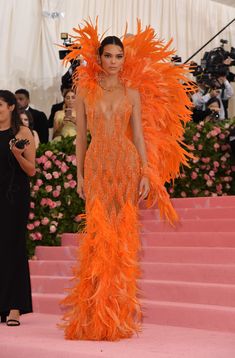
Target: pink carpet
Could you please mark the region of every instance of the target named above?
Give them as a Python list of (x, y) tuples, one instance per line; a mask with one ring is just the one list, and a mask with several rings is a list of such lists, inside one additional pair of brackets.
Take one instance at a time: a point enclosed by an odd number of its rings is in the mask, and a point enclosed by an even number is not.
[(28, 315), (22, 318), (22, 326), (18, 328), (10, 328), (0, 324), (0, 357), (53, 357), (132, 357), (140, 357), (203, 358), (235, 358), (235, 197), (175, 199), (174, 204), (181, 218), (181, 222), (174, 228), (160, 221), (157, 208), (146, 211), (143, 207), (140, 212), (142, 226), (141, 235), (143, 249), (141, 253), (141, 265), (143, 273), (139, 283), (144, 313), (144, 321), (143, 332), (137, 337), (116, 343), (98, 342), (68, 342), (64, 341), (62, 332), (55, 327), (62, 313), (58, 302), (64, 297), (66, 288), (70, 286), (71, 270), (75, 259), (77, 240), (74, 234), (63, 234), (61, 247), (38, 247), (36, 251), (37, 260), (30, 261), (30, 266), (33, 294), (34, 314)]
[(99, 342), (77, 341), (65, 341), (63, 337), (63, 332), (55, 327), (59, 320), (58, 315), (40, 314), (35, 313), (22, 317), (22, 326), (15, 328), (0, 324), (0, 358), (25, 358), (29, 357), (34, 358), (96, 358), (100, 357), (107, 358), (231, 358), (235, 357), (235, 334), (231, 333), (214, 332), (194, 329), (146, 324), (144, 324), (142, 333), (137, 337), (117, 342)]

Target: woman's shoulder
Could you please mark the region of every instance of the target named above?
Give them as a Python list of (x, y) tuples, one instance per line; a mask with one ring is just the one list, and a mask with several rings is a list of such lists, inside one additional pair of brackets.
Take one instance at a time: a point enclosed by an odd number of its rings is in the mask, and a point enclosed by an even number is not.
[(55, 116), (60, 116), (64, 115), (65, 112), (63, 108), (62, 110), (59, 110), (55, 112)]
[(31, 130), (27, 127), (23, 125), (21, 125), (18, 133), (16, 134), (21, 136), (25, 136), (27, 137), (32, 135), (32, 134)]
[(138, 90), (130, 87), (127, 87), (126, 90), (126, 92), (129, 98), (133, 104), (139, 99), (140, 94)]

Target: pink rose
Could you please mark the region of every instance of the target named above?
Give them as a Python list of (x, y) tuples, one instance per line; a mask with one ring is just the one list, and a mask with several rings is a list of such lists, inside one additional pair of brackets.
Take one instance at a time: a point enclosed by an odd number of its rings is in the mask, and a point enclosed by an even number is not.
[(227, 160), (226, 156), (225, 155), (220, 158), (220, 159), (222, 162), (226, 162)]
[(198, 150), (202, 150), (203, 148), (203, 147), (200, 143), (198, 146)]
[(204, 174), (204, 176), (203, 176), (205, 180), (209, 180), (210, 178), (208, 174)]
[(209, 163), (210, 162), (210, 158), (208, 157), (202, 157), (201, 160), (203, 163)]
[(220, 148), (220, 145), (217, 143), (215, 143), (214, 146), (213, 146), (216, 151)]
[(49, 223), (49, 219), (46, 217), (44, 217), (41, 221), (42, 225), (47, 225)]
[(207, 197), (210, 193), (208, 190), (205, 190), (204, 193)]
[(40, 204), (42, 206), (46, 206), (47, 204), (47, 199), (46, 198), (42, 198)]
[(72, 156), (66, 156), (66, 161), (68, 162), (72, 162)]
[(217, 192), (221, 192), (223, 188), (222, 184), (217, 184), (216, 187)]
[(42, 240), (42, 234), (39, 232), (35, 232), (34, 235), (35, 233), (36, 240)]
[(39, 190), (39, 186), (38, 185), (34, 185), (33, 188), (34, 191), (38, 191)]
[(193, 144), (192, 145), (188, 145), (188, 149), (193, 151), (195, 148)]
[(52, 194), (54, 198), (56, 198), (60, 196), (60, 191), (56, 190), (54, 190)]
[(47, 185), (45, 188), (46, 192), (48, 192), (48, 193), (52, 191), (52, 189), (53, 189), (51, 185)]
[(36, 236), (35, 233), (31, 233), (30, 236), (31, 240), (35, 241), (36, 240)]
[(77, 184), (75, 180), (71, 180), (69, 183), (70, 188), (75, 188)]
[(30, 212), (29, 215), (29, 219), (32, 220), (34, 219), (35, 215), (33, 212)]
[(218, 168), (220, 165), (218, 161), (214, 161), (213, 164), (215, 168)]
[(72, 165), (75, 166), (77, 165), (76, 160), (76, 158), (72, 160)]
[(46, 171), (47, 170), (51, 168), (52, 166), (51, 160), (50, 162), (49, 160), (47, 161), (46, 162), (43, 167)]
[(197, 195), (199, 191), (199, 189), (193, 189), (192, 191), (194, 195)]
[(219, 136), (219, 138), (223, 140), (224, 138), (225, 140), (225, 136), (222, 132)]
[(30, 202), (30, 208), (33, 208), (31, 209), (35, 208), (35, 203), (34, 202)]
[(56, 186), (56, 190), (61, 191), (61, 187), (62, 186), (58, 185)]
[(65, 162), (62, 162), (61, 167), (62, 168), (60, 168), (62, 173), (66, 173), (67, 172), (69, 168)]
[(68, 180), (70, 180), (74, 177), (73, 176), (72, 174), (68, 174), (67, 177)]
[(212, 169), (209, 173), (210, 176), (213, 177), (215, 176), (215, 173)]
[(62, 163), (60, 162), (62, 161), (56, 160), (55, 159), (55, 164), (60, 168)]
[(209, 188), (210, 187), (213, 185), (213, 182), (210, 178), (209, 180), (207, 180), (206, 184)]
[(30, 223), (28, 224), (27, 225), (27, 229), (29, 230), (33, 230), (34, 228), (34, 224)]
[(55, 233), (57, 229), (55, 225), (50, 225), (50, 230), (49, 228), (50, 232), (51, 233)]
[(36, 227), (40, 226), (40, 221), (38, 220), (37, 219), (34, 223), (35, 228)]
[(37, 163), (39, 164), (43, 164), (47, 161), (47, 157), (44, 155), (42, 155), (42, 156), (36, 159)]
[(196, 179), (198, 176), (196, 172), (194, 170), (191, 174), (191, 178), (194, 179)]
[(48, 149), (45, 153), (46, 156), (50, 158), (51, 157), (53, 156), (53, 152), (49, 150)]
[(37, 179), (36, 184), (36, 185), (40, 187), (43, 183), (44, 182), (40, 179)]
[(52, 179), (52, 175), (50, 173), (46, 173), (48, 174), (45, 174), (45, 178), (48, 180), (51, 180)]
[(64, 185), (65, 190), (66, 189), (70, 187), (69, 182), (65, 182)]
[(194, 135), (193, 137), (193, 141), (196, 142), (198, 141), (198, 137)]
[(54, 209), (57, 205), (55, 204), (57, 203), (51, 200), (52, 199), (47, 199), (47, 205), (52, 209)]
[(187, 196), (185, 192), (183, 190), (181, 193), (181, 197), (186, 197)]
[(60, 176), (60, 174), (56, 171), (55, 170), (52, 174), (55, 179), (58, 179)]

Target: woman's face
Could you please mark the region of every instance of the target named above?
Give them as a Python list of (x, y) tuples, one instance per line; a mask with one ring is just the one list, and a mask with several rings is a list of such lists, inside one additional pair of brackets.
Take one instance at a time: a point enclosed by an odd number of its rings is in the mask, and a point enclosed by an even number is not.
[(73, 108), (75, 103), (75, 93), (73, 91), (69, 91), (69, 93), (68, 91), (64, 98), (65, 106), (67, 108)]
[(8, 105), (8, 103), (4, 101), (4, 100), (0, 98), (0, 123), (3, 123), (11, 120), (12, 111), (14, 110), (14, 105)]
[(101, 65), (105, 72), (109, 75), (115, 75), (119, 73), (122, 68), (122, 66), (124, 62), (124, 55), (123, 51), (121, 47), (117, 45), (109, 44), (111, 45), (106, 45), (104, 48), (103, 53), (100, 58), (101, 62)]
[(29, 120), (26, 114), (20, 114), (20, 118), (24, 126), (29, 127)]
[(220, 110), (219, 104), (216, 102), (214, 102), (212, 103), (207, 107), (212, 111), (219, 112)]

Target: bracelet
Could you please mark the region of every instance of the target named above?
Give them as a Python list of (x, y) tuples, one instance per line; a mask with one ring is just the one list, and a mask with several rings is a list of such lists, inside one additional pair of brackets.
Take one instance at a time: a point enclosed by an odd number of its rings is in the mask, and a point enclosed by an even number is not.
[(143, 168), (142, 166), (140, 170), (141, 176), (145, 176), (148, 177), (149, 175), (149, 169), (148, 165), (144, 165)]

